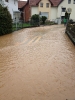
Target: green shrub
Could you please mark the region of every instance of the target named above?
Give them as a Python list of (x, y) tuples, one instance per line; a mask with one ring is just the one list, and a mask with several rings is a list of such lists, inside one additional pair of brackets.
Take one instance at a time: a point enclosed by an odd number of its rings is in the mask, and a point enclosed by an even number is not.
[(66, 10), (65, 15), (65, 19), (68, 19), (69, 21), (70, 16), (69, 12), (68, 14)]
[(33, 16), (32, 14), (31, 20), (31, 24), (34, 25), (39, 25), (39, 20), (40, 18), (38, 14), (34, 14)]
[(34, 20), (39, 21), (39, 15), (37, 14), (33, 14), (35, 15), (32, 15), (31, 19)]
[(42, 16), (41, 18), (44, 25), (47, 18), (46, 16)]
[(2, 35), (7, 34), (12, 32), (12, 20), (11, 15), (8, 10), (7, 7), (2, 7), (0, 4), (0, 35)]

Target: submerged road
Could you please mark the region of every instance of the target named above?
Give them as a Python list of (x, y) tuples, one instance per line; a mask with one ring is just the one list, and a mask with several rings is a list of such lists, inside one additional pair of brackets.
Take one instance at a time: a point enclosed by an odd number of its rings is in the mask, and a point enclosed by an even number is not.
[(68, 37), (65, 33), (65, 27), (62, 25), (56, 25), (52, 26), (49, 26), (33, 28), (25, 29), (14, 32), (14, 33), (3, 36), (0, 37), (0, 100), (75, 100), (75, 47), (72, 43)]

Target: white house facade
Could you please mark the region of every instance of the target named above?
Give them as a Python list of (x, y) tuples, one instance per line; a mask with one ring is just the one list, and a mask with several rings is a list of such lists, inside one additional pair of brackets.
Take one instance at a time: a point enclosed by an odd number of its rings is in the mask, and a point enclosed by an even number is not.
[(18, 21), (19, 19), (20, 12), (18, 10), (18, 0), (0, 0), (0, 4), (4, 5), (2, 6), (7, 6), (8, 9), (11, 15), (13, 20), (17, 19)]
[(51, 17), (50, 15), (50, 21), (56, 21), (57, 17), (58, 7), (51, 7), (51, 15), (50, 13)]
[(69, 8), (71, 8), (72, 11), (70, 15), (70, 19), (71, 19), (75, 20), (75, 0), (63, 0), (58, 7), (57, 16), (58, 17), (62, 16), (61, 17), (63, 18), (65, 14), (65, 11)]
[(63, 19), (65, 15), (65, 13), (69, 7), (71, 10), (70, 19), (71, 19), (75, 20), (75, 0), (64, 0), (56, 7), (51, 7), (51, 15), (50, 20), (54, 20), (59, 19), (57, 18)]

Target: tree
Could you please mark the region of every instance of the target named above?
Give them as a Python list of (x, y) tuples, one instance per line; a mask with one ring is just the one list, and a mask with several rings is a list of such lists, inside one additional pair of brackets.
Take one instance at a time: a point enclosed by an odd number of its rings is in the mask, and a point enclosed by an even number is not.
[(34, 25), (39, 25), (40, 21), (39, 23), (40, 19), (40, 18), (38, 14), (34, 14), (33, 16), (32, 14), (31, 20), (31, 24)]
[(65, 19), (69, 19), (69, 15), (66, 10), (65, 15)]
[(44, 25), (47, 18), (46, 16), (42, 16), (41, 18), (43, 22)]
[(39, 21), (39, 15), (37, 14), (33, 14), (35, 15), (32, 15), (31, 19), (34, 20)]
[(7, 34), (12, 32), (12, 20), (11, 15), (8, 10), (7, 7), (2, 7), (1, 3), (0, 6), (0, 35), (2, 35)]

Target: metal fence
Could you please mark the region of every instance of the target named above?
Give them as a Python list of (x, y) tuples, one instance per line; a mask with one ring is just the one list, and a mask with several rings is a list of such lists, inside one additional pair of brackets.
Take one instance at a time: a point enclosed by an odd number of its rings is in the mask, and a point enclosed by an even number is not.
[(15, 31), (25, 28), (31, 27), (40, 26), (39, 21), (38, 22), (34, 21), (25, 22), (21, 20), (17, 21), (15, 20), (14, 19), (13, 24), (12, 30)]

